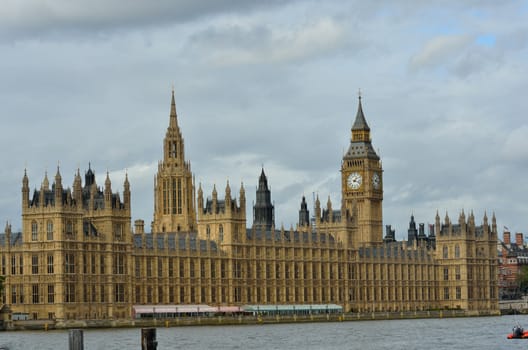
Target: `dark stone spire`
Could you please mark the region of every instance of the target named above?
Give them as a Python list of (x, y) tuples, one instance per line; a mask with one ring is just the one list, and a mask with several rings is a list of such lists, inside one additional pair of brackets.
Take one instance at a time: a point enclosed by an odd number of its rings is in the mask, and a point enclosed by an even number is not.
[(256, 201), (253, 209), (254, 213), (253, 225), (268, 230), (274, 225), (274, 207), (271, 201), (271, 193), (268, 187), (267, 179), (263, 168), (259, 180), (259, 184), (256, 193)]
[(370, 129), (367, 123), (362, 109), (361, 96), (362, 95), (359, 95), (359, 99), (358, 108), (355, 121), (352, 127), (352, 130), (357, 130), (370, 131)]
[(344, 159), (365, 158), (365, 157), (370, 159), (379, 160), (379, 157), (373, 148), (371, 143), (370, 136), (370, 129), (366, 121), (363, 111), (362, 107), (361, 96), (359, 96), (358, 108), (355, 120), (351, 130), (351, 142), (348, 150), (344, 156)]
[(89, 168), (87, 172), (85, 172), (85, 186), (86, 188), (90, 188), (95, 182), (95, 175), (92, 170), (91, 167), (91, 163), (89, 163)]
[(309, 219), (309, 212), (305, 198), (303, 195), (301, 204), (301, 208), (299, 211), (299, 226), (308, 226), (310, 222)]
[(408, 244), (412, 244), (414, 241), (418, 239), (418, 231), (416, 228), (416, 223), (414, 217), (414, 215), (411, 215), (411, 218), (409, 223), (408, 236)]

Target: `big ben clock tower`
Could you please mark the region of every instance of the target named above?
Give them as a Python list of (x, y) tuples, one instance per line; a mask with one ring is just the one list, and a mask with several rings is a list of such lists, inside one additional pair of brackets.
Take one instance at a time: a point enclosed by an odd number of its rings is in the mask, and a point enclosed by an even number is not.
[(342, 195), (344, 206), (349, 212), (353, 212), (354, 204), (357, 209), (357, 219), (358, 229), (357, 234), (353, 239), (356, 244), (376, 244), (382, 242), (382, 211), (383, 189), (381, 160), (371, 145), (370, 130), (363, 113), (360, 94), (356, 118), (351, 130), (351, 140), (349, 148), (343, 158), (341, 169), (342, 179)]

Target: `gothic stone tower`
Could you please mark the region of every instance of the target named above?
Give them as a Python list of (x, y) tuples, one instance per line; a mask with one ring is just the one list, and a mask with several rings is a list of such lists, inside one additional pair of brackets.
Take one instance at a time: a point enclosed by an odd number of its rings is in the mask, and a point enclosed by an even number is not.
[(371, 145), (370, 130), (363, 113), (360, 95), (356, 118), (351, 130), (351, 140), (349, 148), (343, 158), (341, 169), (342, 185), (342, 195), (344, 207), (351, 213), (356, 206), (358, 229), (357, 234), (351, 240), (356, 244), (376, 244), (382, 242), (382, 211), (383, 189), (381, 160)]
[(91, 318), (124, 318), (130, 311), (129, 296), (125, 291), (129, 288), (130, 278), (131, 255), (130, 202), (131, 197), (130, 186), (127, 175), (125, 179), (123, 195), (112, 192), (112, 185), (108, 173), (103, 188), (98, 187), (95, 181), (95, 175), (90, 167), (85, 174), (85, 183), (83, 187), (80, 172), (76, 173), (72, 189), (63, 187), (62, 177), (58, 169), (51, 187), (46, 174), (39, 190), (35, 189), (31, 198), (28, 175), (24, 172), (22, 191), (22, 211), (23, 243), (14, 260), (20, 268), (16, 275), (12, 275), (5, 289), (12, 292), (11, 301), (13, 312), (31, 312), (34, 319), (53, 318), (57, 320)]
[(185, 231), (187, 232), (196, 230), (196, 216), (194, 192), (194, 183), (190, 163), (185, 161), (184, 146), (184, 141), (178, 124), (175, 104), (174, 91), (172, 91), (172, 95), (170, 115), (170, 120), (164, 140), (163, 160), (158, 163), (158, 170), (154, 184), (154, 220), (152, 224), (152, 232), (174, 232)]
[(230, 250), (232, 244), (243, 241), (246, 225), (246, 207), (245, 190), (242, 184), (240, 190), (239, 204), (237, 205), (236, 197), (232, 197), (230, 185), (228, 181), (225, 190), (225, 196), (223, 200), (218, 198), (218, 194), (215, 186), (213, 190), (211, 199), (208, 198), (204, 201), (203, 191), (200, 183), (198, 190), (198, 234), (201, 239), (211, 240), (215, 240), (225, 249)]
[(271, 193), (268, 187), (267, 178), (264, 172), (263, 168), (259, 180), (259, 185), (256, 192), (256, 201), (253, 208), (253, 212), (254, 216), (253, 221), (253, 226), (261, 228), (263, 230), (271, 230), (274, 225), (274, 207), (271, 201)]

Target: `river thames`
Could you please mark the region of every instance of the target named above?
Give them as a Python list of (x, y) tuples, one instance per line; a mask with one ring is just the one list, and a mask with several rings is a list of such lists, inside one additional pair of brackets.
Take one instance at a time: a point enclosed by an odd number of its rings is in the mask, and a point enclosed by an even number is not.
[[(517, 322), (528, 329), (528, 316), (499, 316), (494, 317), (397, 320), (364, 321), (257, 325), (227, 326), (197, 326), (162, 328), (157, 328), (158, 349), (184, 349), (188, 350), (199, 349), (359, 349), (365, 350), (386, 349), (422, 350), (427, 349), (495, 349), (527, 349), (528, 340), (507, 340), (506, 336)], [(30, 349), (47, 350), (68, 349), (68, 330), (59, 331), (34, 331), (0, 332), (0, 345), (12, 350), (19, 349)], [(109, 350), (140, 349), (141, 328), (128, 328), (126, 329), (84, 330), (84, 350), (96, 349)]]

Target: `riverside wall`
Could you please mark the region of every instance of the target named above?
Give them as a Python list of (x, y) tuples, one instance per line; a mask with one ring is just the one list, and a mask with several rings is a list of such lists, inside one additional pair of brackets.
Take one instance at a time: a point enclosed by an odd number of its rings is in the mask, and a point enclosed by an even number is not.
[(375, 320), (418, 319), (433, 318), (471, 317), (492, 316), (498, 316), (502, 313), (498, 311), (475, 311), (453, 310), (436, 310), (434, 311), (357, 313), (301, 315), (249, 316), (245, 315), (221, 316), (208, 316), (184, 317), (165, 319), (133, 319), (111, 320), (70, 320), (64, 321), (42, 320), (25, 320), (11, 321), (4, 324), (5, 330), (39, 330), (68, 329), (113, 328), (119, 328), (134, 327), (138, 328), (153, 327), (209, 326), (220, 325), (244, 325), (267, 324), (320, 322), (341, 322)]

